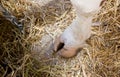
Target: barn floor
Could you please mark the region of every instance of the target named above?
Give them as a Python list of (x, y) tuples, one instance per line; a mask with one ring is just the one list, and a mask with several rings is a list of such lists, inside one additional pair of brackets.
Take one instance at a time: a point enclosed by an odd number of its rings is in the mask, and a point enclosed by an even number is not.
[[(10, 76), (31, 77), (31, 75), (34, 77), (120, 77), (120, 4), (119, 0), (108, 0), (104, 3), (100, 12), (95, 16), (94, 23), (95, 21), (103, 23), (99, 26), (93, 26), (92, 29), (92, 35), (87, 41), (88, 45), (81, 50), (75, 57), (67, 59), (60, 57), (57, 53), (53, 54), (54, 53), (52, 50), (53, 46), (52, 44), (54, 41), (55, 37), (60, 35), (64, 30), (72, 21), (75, 17), (75, 10), (72, 8), (69, 0), (54, 0), (41, 8), (39, 6), (41, 5), (29, 3), (22, 1), (24, 2), (19, 2), (23, 0), (18, 0), (15, 4), (14, 0), (11, 0), (7, 2), (3, 0), (2, 0), (8, 10), (14, 15), (20, 19), (21, 17), (24, 21), (25, 29), (26, 32), (25, 37), (21, 37), (22, 43), (20, 40), (20, 45), (21, 46), (17, 47), (18, 41), (16, 38), (14, 39), (15, 47), (13, 43), (11, 46), (13, 45), (12, 51), (16, 50), (15, 51), (16, 54), (21, 48), (18, 47), (22, 47), (24, 53), (18, 53), (17, 55), (21, 54), (21, 56), (15, 58), (12, 52), (12, 58), (10, 56), (9, 58), (4, 56), (7, 61), (10, 57), (12, 62), (8, 62), (8, 64), (12, 69), (13, 70)], [(1, 44), (3, 48), (1, 49), (5, 49), (3, 45), (6, 45), (5, 50), (9, 48), (10, 48), (7, 44), (11, 44), (11, 42), (4, 42), (4, 44)], [(16, 5), (16, 3), (20, 3), (19, 5)], [(18, 7), (17, 10), (14, 6)], [(1, 34), (3, 30), (0, 30)], [(2, 72), (6, 73), (4, 72), (2, 68)], [(9, 4), (11, 3), (12, 5)]]

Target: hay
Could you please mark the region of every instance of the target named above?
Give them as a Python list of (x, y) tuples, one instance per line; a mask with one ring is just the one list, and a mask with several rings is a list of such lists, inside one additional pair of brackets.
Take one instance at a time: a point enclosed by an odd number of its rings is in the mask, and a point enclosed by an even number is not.
[[(92, 27), (93, 34), (92, 34), (91, 38), (87, 40), (88, 46), (87, 46), (81, 51), (80, 51), (76, 57), (68, 59), (61, 58), (58, 54), (52, 55), (54, 54), (50, 54), (53, 52), (49, 46), (50, 46), (55, 37), (62, 33), (65, 28), (70, 24), (75, 17), (74, 9), (72, 8), (71, 10), (71, 5), (69, 1), (70, 0), (54, 0), (48, 4), (44, 6), (40, 7), (40, 5), (36, 3), (35, 4), (30, 1), (24, 0), (26, 1), (20, 0), (8, 0), (10, 1), (1, 0), (2, 3), (7, 10), (19, 19), (19, 20), (24, 22), (24, 26), (25, 34), (23, 35), (19, 34), (18, 30), (8, 21), (4, 18), (5, 17), (0, 16), (0, 52), (1, 50), (0, 55), (1, 55), (0, 60), (1, 65), (0, 66), (0, 76), (4, 76), (6, 72), (8, 73), (7, 69), (8, 70), (12, 70), (12, 72), (8, 74), (10, 77), (14, 76), (25, 77), (75, 77), (119, 77), (120, 75), (120, 1), (118, 0), (108, 0), (103, 4), (102, 8), (99, 13), (95, 17), (94, 21), (100, 22), (103, 23), (99, 26), (96, 26)], [(4, 68), (2, 64), (6, 65), (6, 69)], [(63, 3), (62, 1), (64, 1), (64, 5)]]

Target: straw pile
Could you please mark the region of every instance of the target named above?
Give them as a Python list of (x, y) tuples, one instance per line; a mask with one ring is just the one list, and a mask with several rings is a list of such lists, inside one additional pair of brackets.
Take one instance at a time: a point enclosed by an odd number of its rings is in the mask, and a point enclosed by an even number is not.
[(88, 46), (87, 46), (81, 51), (80, 51), (76, 57), (68, 59), (61, 58), (58, 54), (50, 54), (54, 51), (51, 50), (52, 48), (51, 44), (55, 38), (57, 36), (63, 32), (66, 27), (70, 24), (75, 17), (75, 13), (73, 8), (72, 8), (69, 0), (54, 0), (52, 1), (48, 4), (44, 6), (40, 6), (40, 5), (30, 0), (16, 0), (12, 0), (4, 1), (6, 0), (1, 0), (1, 1), (4, 6), (11, 14), (15, 16), (21, 21), (24, 23), (24, 29), (25, 33), (24, 34), (20, 34), (16, 28), (7, 20), (0, 14), (0, 76), (4, 77), (7, 72), (7, 77), (17, 77), (15, 76), (22, 77), (75, 77), (120, 77), (120, 1), (118, 0), (108, 0), (103, 4), (102, 8), (99, 13), (95, 17), (94, 22), (100, 22), (101, 24), (100, 26), (96, 26), (92, 27), (93, 34), (92, 34), (91, 38), (87, 40)]

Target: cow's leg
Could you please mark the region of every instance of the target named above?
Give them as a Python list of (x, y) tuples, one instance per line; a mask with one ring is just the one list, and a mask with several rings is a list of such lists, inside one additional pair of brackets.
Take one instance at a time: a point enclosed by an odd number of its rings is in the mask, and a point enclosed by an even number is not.
[[(54, 49), (56, 52), (57, 50), (59, 54), (63, 57), (67, 58), (72, 57), (76, 55), (78, 49), (83, 47), (85, 42), (90, 36), (91, 32), (91, 28), (93, 16), (94, 15), (97, 10), (98, 12), (99, 6), (102, 0), (91, 0), (93, 1), (87, 0), (71, 0), (71, 1), (73, 5), (76, 10), (76, 15), (77, 13), (76, 17), (71, 24), (63, 33), (63, 34), (58, 37), (55, 41), (54, 45)], [(64, 46), (59, 47), (61, 43), (61, 45), (62, 45)]]
[[(78, 17), (76, 17), (75, 20), (73, 20), (72, 24), (64, 31), (62, 35), (57, 38), (54, 45), (55, 51), (59, 50), (59, 54), (64, 57), (71, 57), (75, 55), (76, 55), (78, 49), (83, 47), (86, 40), (87, 39), (90, 37), (91, 31), (90, 27), (92, 26), (90, 26), (92, 18), (87, 18), (89, 19), (82, 20)], [(60, 43), (64, 43), (61, 45), (64, 45), (62, 49), (56, 49), (58, 48)]]

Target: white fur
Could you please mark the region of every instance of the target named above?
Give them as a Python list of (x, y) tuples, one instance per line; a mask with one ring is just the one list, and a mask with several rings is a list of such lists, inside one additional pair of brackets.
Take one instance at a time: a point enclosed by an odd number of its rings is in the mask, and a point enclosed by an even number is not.
[(76, 15), (77, 13), (76, 17), (77, 16), (73, 21), (69, 27), (64, 31), (60, 38), (62, 42), (66, 43), (65, 44), (65, 47), (77, 47), (75, 48), (80, 47), (82, 47), (83, 43), (90, 37), (91, 33), (91, 29), (92, 21), (94, 14), (98, 11), (100, 7), (99, 7), (102, 0), (71, 0), (71, 1), (73, 5), (76, 10)]
[[(81, 12), (84, 13), (88, 13), (93, 12), (99, 10), (100, 2), (101, 4), (102, 0), (71, 0), (71, 2), (78, 13), (81, 13)], [(78, 12), (78, 11), (79, 11), (80, 12)]]

